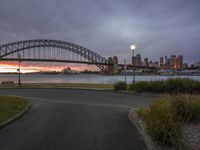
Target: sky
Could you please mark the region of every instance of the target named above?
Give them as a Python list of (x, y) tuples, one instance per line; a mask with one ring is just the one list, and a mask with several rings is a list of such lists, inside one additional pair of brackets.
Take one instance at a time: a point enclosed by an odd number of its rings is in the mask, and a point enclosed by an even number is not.
[[(130, 46), (132, 43), (136, 44), (136, 52), (141, 54), (143, 58), (147, 57), (151, 60), (158, 60), (160, 56), (176, 54), (175, 55), (183, 54), (185, 62), (192, 63), (200, 60), (200, 6), (200, 0), (0, 0), (0, 45), (10, 42), (32, 39), (39, 39), (43, 38), (60, 40), (74, 43), (85, 47), (94, 51), (102, 56), (106, 57), (117, 55), (121, 64), (125, 58), (130, 62), (131, 58)], [(43, 64), (42, 66), (38, 64), (23, 63), (25, 67), (51, 67), (53, 66), (60, 67), (64, 64)], [(0, 64), (0, 70), (6, 70), (1, 68), (4, 65), (12, 66), (16, 64), (1, 63)], [(87, 68), (93, 69), (96, 67), (90, 66), (91, 67), (85, 66)], [(72, 65), (72, 67), (78, 67), (78, 65)]]

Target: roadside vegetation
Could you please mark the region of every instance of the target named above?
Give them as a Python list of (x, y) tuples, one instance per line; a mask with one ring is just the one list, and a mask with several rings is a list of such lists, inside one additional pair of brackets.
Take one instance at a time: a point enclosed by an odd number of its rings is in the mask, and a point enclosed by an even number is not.
[(12, 117), (24, 109), (27, 105), (27, 101), (25, 99), (16, 97), (2, 96), (0, 96), (0, 123), (3, 122)]
[(124, 82), (121, 81), (117, 82), (115, 85), (114, 83), (113, 90), (116, 91), (123, 90), (127, 90), (127, 84)]
[[(164, 93), (193, 93), (200, 94), (200, 81), (192, 80), (193, 79), (181, 78), (176, 78), (174, 79), (170, 79), (158, 81), (141, 81), (137, 82), (134, 84), (129, 85), (128, 88), (129, 91), (144, 92)], [(120, 90), (121, 90), (119, 85), (123, 84), (120, 82), (119, 82), (114, 85), (114, 91), (117, 87), (119, 91)], [(124, 87), (123, 91), (125, 89)]]
[(148, 108), (142, 108), (137, 111), (138, 115), (142, 118), (145, 124), (145, 128), (151, 139), (157, 143), (162, 146), (174, 147), (178, 149), (181, 149), (183, 140), (182, 133), (183, 126), (186, 124), (196, 123), (200, 123), (200, 96), (198, 95), (188, 95), (184, 94), (182, 95), (176, 95), (170, 96), (170, 95), (163, 97), (159, 98), (152, 103)]

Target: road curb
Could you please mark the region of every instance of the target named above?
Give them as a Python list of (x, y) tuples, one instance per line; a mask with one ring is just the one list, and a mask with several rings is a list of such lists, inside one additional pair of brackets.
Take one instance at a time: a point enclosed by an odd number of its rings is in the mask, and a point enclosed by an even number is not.
[(0, 129), (3, 128), (16, 120), (20, 118), (27, 112), (29, 112), (27, 111), (31, 108), (31, 104), (27, 99), (27, 106), (20, 112), (9, 119), (1, 123), (0, 124)]
[(145, 126), (143, 122), (139, 117), (136, 112), (136, 108), (131, 108), (133, 109), (130, 109), (128, 114), (128, 118), (131, 122), (137, 129), (141, 135), (147, 148), (147, 150), (174, 150), (173, 148), (163, 147), (160, 146), (151, 140), (150, 136), (146, 133), (145, 128)]

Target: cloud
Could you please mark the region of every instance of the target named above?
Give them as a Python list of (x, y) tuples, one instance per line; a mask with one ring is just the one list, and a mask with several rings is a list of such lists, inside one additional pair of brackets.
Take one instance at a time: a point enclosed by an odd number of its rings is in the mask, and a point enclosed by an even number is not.
[(137, 52), (141, 53), (143, 57), (149, 57), (149, 59), (155, 60), (164, 55), (179, 54), (183, 54), (186, 62), (187, 61), (191, 62), (199, 60), (198, 54), (200, 50), (200, 20), (198, 19), (200, 16), (200, 0), (164, 0), (160, 1), (156, 0), (125, 0), (121, 1), (111, 0), (66, 0), (2, 0), (0, 3), (0, 43), (4, 43), (26, 39), (45, 38), (62, 40), (76, 43), (95, 51), (103, 56), (110, 56), (117, 55), (122, 63), (124, 58), (130, 59), (130, 53), (129, 46), (133, 41), (138, 45)]

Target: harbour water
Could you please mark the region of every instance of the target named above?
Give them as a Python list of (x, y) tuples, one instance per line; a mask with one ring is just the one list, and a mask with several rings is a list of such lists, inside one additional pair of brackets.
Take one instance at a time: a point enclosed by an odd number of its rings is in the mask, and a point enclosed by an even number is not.
[[(82, 75), (84, 74), (77, 75), (79, 74), (73, 75), (51, 75), (35, 74), (37, 75), (31, 74), (23, 74), (22, 73), (21, 78), (22, 83), (94, 83), (111, 84), (115, 83), (118, 81), (125, 81), (125, 77), (123, 76), (113, 76), (95, 75)], [(139, 81), (150, 81), (161, 80), (165, 80), (169, 78), (178, 78), (176, 77), (184, 78), (188, 78), (200, 81), (200, 76), (160, 76), (152, 75), (148, 76), (137, 75), (135, 78), (136, 82)], [(18, 75), (16, 74), (11, 74), (7, 75), (5, 74), (1, 74), (0, 77), (0, 82), (5, 81), (14, 81), (16, 84), (18, 81)], [(127, 76), (127, 83), (131, 83), (132, 82), (133, 78), (132, 76)]]

